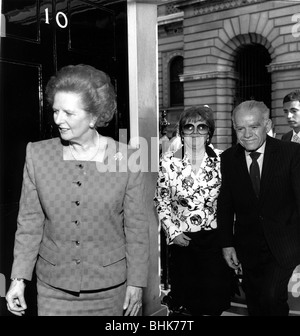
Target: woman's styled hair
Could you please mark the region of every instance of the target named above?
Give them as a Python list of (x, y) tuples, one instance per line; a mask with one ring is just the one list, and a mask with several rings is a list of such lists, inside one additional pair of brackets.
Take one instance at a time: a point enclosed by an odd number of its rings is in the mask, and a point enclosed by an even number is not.
[(183, 126), (188, 123), (191, 122), (204, 121), (207, 125), (209, 129), (207, 145), (209, 145), (213, 136), (215, 129), (215, 123), (212, 109), (206, 105), (202, 106), (195, 106), (185, 109), (181, 114), (179, 120), (179, 132), (181, 139), (183, 136)]
[(78, 65), (69, 65), (62, 68), (53, 76), (50, 78), (45, 91), (47, 101), (52, 106), (54, 102), (54, 98), (57, 92), (69, 92), (81, 95), (84, 108), (87, 113), (90, 113), (97, 118), (95, 125), (97, 127), (102, 127), (107, 126), (112, 119), (117, 109), (117, 104), (115, 91), (109, 76), (105, 73), (89, 65), (80, 64)]

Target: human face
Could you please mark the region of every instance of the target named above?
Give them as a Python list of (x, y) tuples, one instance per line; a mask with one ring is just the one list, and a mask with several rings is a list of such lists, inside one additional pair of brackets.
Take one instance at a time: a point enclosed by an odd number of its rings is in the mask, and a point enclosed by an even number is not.
[(66, 92), (62, 91), (55, 94), (53, 106), (54, 116), (54, 121), (58, 128), (62, 139), (65, 140), (78, 143), (83, 143), (88, 139), (91, 132), (90, 123), (94, 121), (92, 115), (84, 110), (84, 106), (80, 94), (75, 93), (71, 92)]
[(241, 110), (236, 112), (234, 120), (234, 126), (236, 133), (238, 142), (248, 151), (254, 151), (261, 147), (265, 141), (267, 134), (270, 130), (272, 125), (270, 119), (264, 119), (261, 111), (256, 108), (249, 110)]
[(286, 116), (288, 124), (289, 124), (292, 129), (297, 133), (300, 131), (300, 102), (298, 101), (291, 101), (283, 104), (283, 110)]
[(185, 148), (190, 150), (197, 151), (202, 148), (203, 148), (206, 142), (208, 137), (208, 133), (204, 134), (200, 134), (198, 130), (200, 130), (204, 128), (198, 125), (203, 125), (207, 126), (205, 122), (203, 121), (191, 122), (193, 121), (187, 121), (183, 128), (184, 130), (185, 125), (191, 125), (191, 129), (194, 128), (194, 129), (193, 133), (189, 134), (184, 134), (184, 132), (183, 132)]
[(195, 127), (193, 123), (188, 123), (183, 126), (183, 134), (186, 136), (194, 134), (192, 133), (197, 133), (201, 135), (207, 135), (209, 132), (209, 128), (205, 123), (201, 123), (196, 126), (198, 127)]

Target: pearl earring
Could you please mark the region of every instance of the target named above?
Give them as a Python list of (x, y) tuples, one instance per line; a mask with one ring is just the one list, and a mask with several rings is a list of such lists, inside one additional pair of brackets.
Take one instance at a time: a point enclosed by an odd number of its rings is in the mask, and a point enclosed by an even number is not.
[(93, 129), (95, 127), (94, 123), (91, 122), (89, 125), (89, 127)]

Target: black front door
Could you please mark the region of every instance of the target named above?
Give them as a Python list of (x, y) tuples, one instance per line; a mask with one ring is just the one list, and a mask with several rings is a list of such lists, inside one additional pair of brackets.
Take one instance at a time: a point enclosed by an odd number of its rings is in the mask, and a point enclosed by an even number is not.
[[(13, 256), (13, 246), (21, 187), (26, 145), (30, 142), (52, 137), (57, 135), (53, 122), (51, 112), (44, 99), (44, 88), (51, 75), (58, 69), (65, 65), (83, 63), (92, 65), (109, 74), (116, 89), (118, 100), (118, 113), (108, 128), (99, 129), (100, 133), (117, 139), (119, 128), (129, 128), (128, 97), (127, 36), (127, 22), (126, 1), (94, 0), (2, 0), (0, 59), (0, 194), (0, 281), (6, 280), (6, 289), (8, 289)], [(29, 308), (26, 315), (36, 315), (36, 294), (34, 281), (25, 289)], [(0, 316), (8, 314), (4, 298), (0, 296)]]

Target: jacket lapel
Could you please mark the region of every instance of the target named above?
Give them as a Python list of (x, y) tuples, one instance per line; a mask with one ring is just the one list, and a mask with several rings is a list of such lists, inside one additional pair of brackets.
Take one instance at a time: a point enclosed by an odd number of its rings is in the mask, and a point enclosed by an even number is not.
[(271, 137), (267, 136), (263, 164), (261, 177), (260, 194), (260, 203), (262, 203), (266, 194), (267, 191), (272, 182), (273, 175), (276, 170), (276, 164), (277, 160), (276, 157), (277, 147), (275, 142)]
[(245, 151), (243, 147), (239, 144), (236, 147), (235, 159), (237, 160), (237, 164), (235, 165), (236, 169), (236, 174), (238, 183), (241, 183), (243, 186), (243, 190), (245, 190), (245, 194), (249, 196), (253, 201), (257, 202), (258, 200), (253, 189), (247, 165), (245, 155)]

